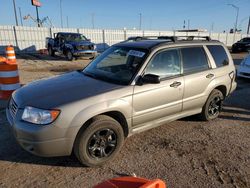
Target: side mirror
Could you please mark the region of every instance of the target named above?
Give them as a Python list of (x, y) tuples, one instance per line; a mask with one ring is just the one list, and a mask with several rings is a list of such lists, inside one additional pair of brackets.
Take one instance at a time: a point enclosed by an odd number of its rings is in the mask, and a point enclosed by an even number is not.
[(145, 83), (157, 84), (160, 83), (160, 76), (152, 74), (147, 74), (142, 77), (142, 82)]
[(87, 41), (91, 42), (91, 39), (87, 39)]

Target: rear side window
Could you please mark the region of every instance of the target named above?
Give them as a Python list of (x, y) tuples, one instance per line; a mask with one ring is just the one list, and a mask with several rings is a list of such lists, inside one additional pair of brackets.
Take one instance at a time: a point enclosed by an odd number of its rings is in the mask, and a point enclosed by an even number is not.
[(212, 55), (217, 67), (221, 67), (229, 64), (229, 60), (224, 48), (222, 46), (216, 45), (208, 45), (207, 47)]
[(203, 71), (209, 69), (208, 60), (207, 62), (207, 57), (203, 48), (204, 47), (192, 47), (188, 48), (183, 48), (181, 49), (183, 64), (183, 73), (186, 74), (198, 72)]

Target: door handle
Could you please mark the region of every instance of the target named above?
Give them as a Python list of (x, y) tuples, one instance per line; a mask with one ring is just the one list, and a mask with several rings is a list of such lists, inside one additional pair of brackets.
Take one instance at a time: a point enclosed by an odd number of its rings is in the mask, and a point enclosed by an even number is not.
[(176, 88), (181, 85), (181, 82), (178, 82), (177, 81), (173, 82), (171, 85), (170, 83), (170, 87), (172, 87)]
[(211, 74), (206, 75), (206, 78), (213, 78), (214, 76), (214, 74), (209, 73)]

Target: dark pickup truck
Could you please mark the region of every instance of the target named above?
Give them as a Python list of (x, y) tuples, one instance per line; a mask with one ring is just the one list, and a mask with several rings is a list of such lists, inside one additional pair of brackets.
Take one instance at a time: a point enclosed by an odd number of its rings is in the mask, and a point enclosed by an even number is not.
[(46, 48), (48, 49), (49, 55), (54, 56), (56, 52), (62, 55), (66, 56), (67, 59), (71, 61), (75, 58), (80, 57), (84, 57), (90, 59), (94, 59), (97, 53), (95, 50), (95, 44), (93, 43), (83, 35), (78, 33), (72, 33), (61, 32), (57, 33), (54, 33), (54, 39), (52, 38), (46, 38)]

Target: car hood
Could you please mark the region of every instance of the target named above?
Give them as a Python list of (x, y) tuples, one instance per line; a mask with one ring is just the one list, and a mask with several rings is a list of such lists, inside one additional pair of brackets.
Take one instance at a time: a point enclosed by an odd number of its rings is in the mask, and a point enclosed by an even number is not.
[(80, 41), (78, 42), (70, 41), (66, 43), (77, 46), (83, 45), (84, 46), (94, 45), (95, 44), (89, 41)]
[(62, 105), (78, 101), (86, 98), (95, 96), (107, 92), (124, 87), (124, 86), (113, 84), (99, 80), (86, 76), (80, 71), (74, 71), (74, 72), (63, 74), (65, 75), (58, 76), (48, 79), (41, 80), (30, 83), (15, 91), (12, 96), (14, 100), (17, 104), (19, 108), (23, 108), (26, 106), (31, 106), (45, 109), (49, 109), (58, 107)]

